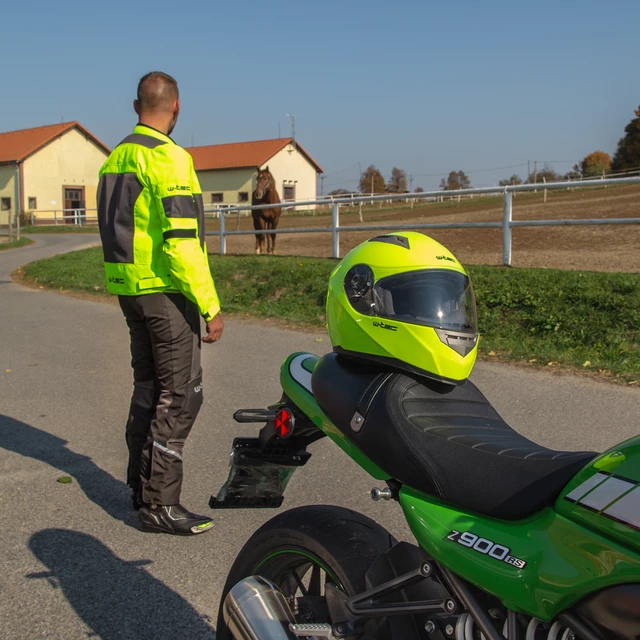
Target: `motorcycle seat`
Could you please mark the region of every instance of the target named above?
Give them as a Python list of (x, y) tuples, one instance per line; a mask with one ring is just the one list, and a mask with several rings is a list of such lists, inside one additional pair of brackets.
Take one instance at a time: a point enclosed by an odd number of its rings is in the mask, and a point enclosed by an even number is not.
[(553, 503), (570, 479), (597, 454), (593, 452), (571, 452), (551, 450), (530, 441), (507, 424), (476, 386), (468, 380), (456, 386), (429, 380), (330, 353), (320, 358), (310, 379), (313, 393), (320, 407), (337, 428), (371, 460), (397, 481), (465, 510), (504, 520), (522, 519)]

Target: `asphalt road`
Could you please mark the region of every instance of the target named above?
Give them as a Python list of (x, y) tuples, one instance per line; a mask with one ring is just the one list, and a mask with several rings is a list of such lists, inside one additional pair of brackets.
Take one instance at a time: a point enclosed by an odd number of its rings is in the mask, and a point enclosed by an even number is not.
[[(12, 284), (9, 272), (32, 260), (96, 242), (96, 236), (41, 236), (34, 246), (0, 253), (0, 597), (0, 637), (4, 639), (39, 638), (81, 639), (88, 638), (214, 639), (218, 601), (227, 571), (244, 541), (274, 512), (252, 511), (215, 512), (215, 529), (193, 539), (140, 533), (124, 482), (126, 455), (123, 433), (131, 386), (127, 330), (117, 305), (82, 300)], [(205, 403), (186, 446), (183, 502), (193, 510), (208, 513), (207, 501), (226, 478), (229, 448), (234, 435), (254, 435), (255, 427), (232, 422), (235, 408), (264, 406), (279, 398), (278, 372), (281, 361), (292, 351), (305, 350), (320, 354), (331, 348), (325, 335), (288, 331), (258, 323), (229, 320), (221, 343), (204, 346)], [(555, 375), (502, 364), (479, 363), (473, 377), (508, 422), (531, 438), (551, 447), (602, 450), (638, 433), (638, 390), (605, 384), (570, 375)], [(374, 483), (329, 441), (314, 445), (312, 460), (291, 480), (284, 507), (312, 503), (332, 503), (355, 508), (379, 520), (398, 537), (409, 537), (399, 509), (394, 503), (372, 503), (367, 496)], [(57, 483), (60, 476), (72, 476), (72, 484)]]

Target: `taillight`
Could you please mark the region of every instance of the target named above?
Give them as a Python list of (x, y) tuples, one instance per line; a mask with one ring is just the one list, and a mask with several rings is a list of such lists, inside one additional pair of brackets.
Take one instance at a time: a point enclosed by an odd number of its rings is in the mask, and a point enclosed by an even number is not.
[(288, 438), (293, 431), (295, 423), (295, 419), (291, 410), (285, 407), (281, 409), (276, 413), (275, 420), (275, 427), (277, 435), (282, 438)]

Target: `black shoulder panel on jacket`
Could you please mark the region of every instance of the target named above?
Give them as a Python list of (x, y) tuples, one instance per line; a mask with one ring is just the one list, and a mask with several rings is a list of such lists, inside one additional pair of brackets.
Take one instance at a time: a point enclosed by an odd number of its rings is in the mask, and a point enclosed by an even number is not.
[(161, 140), (154, 137), (135, 133), (128, 136), (123, 140), (121, 142), (119, 146), (123, 144), (137, 144), (145, 147), (151, 149), (153, 149), (161, 145), (166, 144), (166, 141)]

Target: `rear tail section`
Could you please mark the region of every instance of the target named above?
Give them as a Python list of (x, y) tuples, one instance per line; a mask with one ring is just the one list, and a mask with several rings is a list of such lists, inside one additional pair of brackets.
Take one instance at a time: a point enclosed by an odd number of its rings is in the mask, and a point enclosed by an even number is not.
[[(325, 435), (310, 419), (306, 411), (313, 415), (319, 410), (315, 404), (311, 391), (311, 373), (318, 358), (309, 354), (293, 354), (283, 363), (281, 377), (284, 392), (279, 402), (264, 409), (241, 409), (234, 414), (234, 420), (241, 424), (254, 423), (263, 425), (257, 436), (234, 438), (230, 460), (230, 472), (227, 480), (216, 496), (211, 496), (209, 506), (214, 509), (251, 508), (279, 508), (284, 500), (284, 492), (295, 470), (307, 463), (311, 455), (306, 449), (311, 444)], [(298, 398), (301, 406), (289, 397), (289, 392), (293, 398)]]

